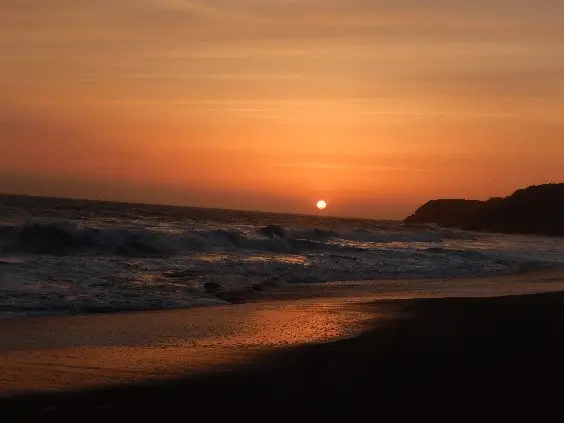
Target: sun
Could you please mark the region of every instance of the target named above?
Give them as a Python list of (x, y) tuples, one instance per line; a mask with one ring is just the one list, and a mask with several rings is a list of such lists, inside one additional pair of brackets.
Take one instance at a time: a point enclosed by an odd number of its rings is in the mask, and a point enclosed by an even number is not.
[(327, 206), (327, 205), (326, 201), (322, 200), (319, 200), (316, 205), (319, 210), (324, 210)]

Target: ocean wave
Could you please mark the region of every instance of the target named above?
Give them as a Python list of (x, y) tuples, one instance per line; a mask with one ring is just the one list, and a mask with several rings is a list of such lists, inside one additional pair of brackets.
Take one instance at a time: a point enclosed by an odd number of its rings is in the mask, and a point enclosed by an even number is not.
[(395, 232), (388, 227), (371, 230), (309, 228), (286, 226), (228, 226), (207, 222), (187, 225), (150, 227), (138, 224), (118, 227), (99, 221), (87, 225), (76, 221), (30, 220), (23, 224), (0, 226), (0, 318), (21, 315), (101, 313), (118, 311), (193, 307), (220, 303), (232, 293), (297, 283), (305, 284), (352, 280), (361, 281), (431, 277), (481, 276), (512, 273), (564, 266), (564, 244), (555, 239), (523, 238), (433, 230), (423, 227), (408, 233), (400, 229)]
[(424, 224), (407, 224), (400, 222), (212, 210), (47, 199), (10, 197), (0, 207), (0, 318), (14, 316), (89, 313), (150, 309), (188, 307), (222, 303), (232, 293), (297, 283), (320, 283), (351, 280), (365, 281), (429, 277), (454, 277), (450, 282), (457, 284), (459, 276), (485, 276), (564, 266), (564, 241), (554, 238), (519, 236), (470, 232)]
[(56, 255), (85, 254), (108, 254), (131, 257), (159, 257), (215, 250), (235, 251), (240, 250), (251, 250), (275, 253), (294, 253), (360, 251), (370, 248), (371, 244), (397, 242), (407, 243), (418, 242), (435, 242), (453, 237), (450, 232), (424, 230), (413, 233), (403, 233), (379, 232), (359, 230), (342, 232), (318, 228), (295, 228), (279, 226), (271, 226), (259, 227), (250, 232), (235, 228), (202, 227), (198, 229), (185, 229), (172, 232), (160, 231), (154, 228), (132, 227), (89, 227), (74, 221), (44, 221), (31, 219), (20, 225), (0, 225), (0, 249), (5, 253), (45, 254)]
[(136, 230), (117, 228), (105, 229), (82, 227), (73, 222), (67, 221), (44, 222), (36, 221), (29, 221), (19, 226), (5, 226), (0, 229), (0, 240), (3, 252), (10, 253), (45, 254), (62, 255), (97, 251), (123, 255), (144, 256), (160, 255), (172, 251), (172, 246), (164, 242), (158, 234), (143, 230)]

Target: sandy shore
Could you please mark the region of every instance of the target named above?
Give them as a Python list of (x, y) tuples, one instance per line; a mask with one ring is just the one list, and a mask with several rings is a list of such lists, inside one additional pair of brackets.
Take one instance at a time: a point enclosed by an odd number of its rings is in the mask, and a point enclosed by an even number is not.
[(410, 280), (372, 283), (340, 283), (271, 290), (252, 294), (244, 304), (183, 310), (84, 316), (15, 319), (0, 321), (0, 391), (4, 397), (0, 412), (15, 414), (71, 411), (77, 408), (142, 414), (152, 407), (185, 407), (182, 397), (207, 405), (212, 400), (240, 402), (250, 399), (319, 398), (337, 394), (347, 399), (364, 394), (367, 385), (377, 390), (385, 386), (436, 383), (461, 385), (485, 380), (495, 384), (518, 384), (538, 378), (556, 378), (564, 374), (561, 356), (564, 351), (564, 292), (564, 271), (546, 271), (519, 275), (487, 278)]

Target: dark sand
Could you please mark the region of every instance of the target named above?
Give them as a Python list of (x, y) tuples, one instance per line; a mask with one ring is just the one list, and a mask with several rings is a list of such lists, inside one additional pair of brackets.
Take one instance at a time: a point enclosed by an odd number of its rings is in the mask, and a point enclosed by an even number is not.
[[(559, 392), (564, 379), (564, 292), (544, 293), (481, 298), (370, 299), (368, 295), (354, 300), (341, 296), (246, 304), (190, 311), (20, 320), (6, 323), (0, 329), (2, 337), (2, 382), (6, 393), (23, 392), (0, 400), (0, 417), (23, 418), (30, 415), (112, 416), (124, 413), (130, 418), (145, 417), (152, 413), (193, 417), (204, 411), (210, 417), (249, 417), (265, 412), (266, 419), (308, 408), (319, 416), (349, 410), (351, 402), (375, 408), (403, 403), (397, 413), (409, 412), (409, 400), (416, 396), (444, 409), (446, 399), (461, 396), (469, 409), (475, 409), (486, 395), (491, 399), (517, 393)], [(536, 287), (540, 290), (561, 290), (562, 272), (526, 276), (545, 283)], [(102, 384), (115, 386), (89, 387), (91, 379), (100, 372)], [(207, 333), (222, 325), (221, 316), (227, 313), (221, 333)], [(202, 321), (186, 330), (186, 319)], [(249, 319), (260, 324), (247, 333)], [(17, 329), (22, 338), (5, 339)], [(31, 386), (42, 389), (40, 393), (26, 393)], [(115, 368), (102, 364), (117, 359)], [(32, 346), (32, 333), (39, 337)], [(128, 383), (124, 374), (134, 375)], [(123, 365), (132, 361), (132, 370)]]

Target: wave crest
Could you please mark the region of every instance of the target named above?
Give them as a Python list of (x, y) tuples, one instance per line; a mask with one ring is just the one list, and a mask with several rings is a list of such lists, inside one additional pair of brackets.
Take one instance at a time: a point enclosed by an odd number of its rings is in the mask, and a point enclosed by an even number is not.
[(255, 228), (251, 231), (233, 228), (202, 227), (171, 232), (139, 227), (90, 227), (81, 225), (74, 221), (46, 221), (30, 220), (21, 225), (8, 225), (0, 226), (0, 250), (6, 253), (44, 254), (59, 255), (82, 254), (112, 254), (131, 257), (156, 257), (214, 250), (234, 251), (239, 250), (251, 250), (275, 253), (293, 253), (359, 251), (372, 248), (377, 244), (396, 242), (408, 243), (413, 242), (434, 242), (455, 237), (470, 236), (467, 234), (456, 234), (451, 231), (439, 230), (424, 230), (414, 233), (391, 232), (363, 230), (345, 231), (340, 232), (333, 230), (318, 228), (289, 228), (281, 226), (268, 226)]

